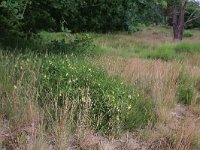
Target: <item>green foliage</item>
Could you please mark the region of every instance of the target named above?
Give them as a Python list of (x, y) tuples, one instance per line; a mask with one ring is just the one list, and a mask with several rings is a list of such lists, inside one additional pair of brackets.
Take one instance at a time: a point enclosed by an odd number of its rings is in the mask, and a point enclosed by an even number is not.
[(186, 52), (191, 53), (199, 52), (200, 50), (200, 43), (196, 43), (184, 42), (180, 42), (182, 43), (178, 43), (178, 44), (174, 46), (174, 50), (178, 53), (182, 53)]
[(15, 51), (17, 48), (19, 53), (32, 50), (37, 50), (42, 49), (43, 45), (43, 44), (40, 38), (36, 35), (32, 35), (32, 37), (28, 38), (27, 38), (23, 35), (22, 37), (16, 36), (18, 35), (14, 36), (12, 33), (11, 35), (9, 35), (3, 38), (0, 43), (1, 48), (5, 49), (3, 50)]
[(157, 46), (152, 49), (145, 49), (138, 51), (137, 52), (140, 57), (143, 57), (153, 59), (161, 59), (167, 61), (169, 60), (181, 58), (181, 55), (182, 57), (184, 53), (195, 53), (200, 51), (200, 45), (199, 43), (179, 42), (181, 43), (169, 44), (162, 44)]
[(21, 40), (21, 38), (28, 39), (33, 36), (32, 35), (32, 34), (37, 32), (42, 29), (45, 30), (49, 30), (53, 29), (55, 30), (56, 25), (56, 21), (55, 20), (44, 6), (47, 6), (48, 2), (41, 1), (35, 0), (37, 1), (25, 0), (1, 0), (0, 3), (0, 22), (1, 26), (0, 27), (0, 42), (5, 43), (5, 38), (8, 39), (13, 39), (13, 37)]
[(56, 99), (58, 100), (58, 107), (63, 107), (66, 99), (73, 101), (79, 100), (79, 102), (77, 101), (77, 109), (75, 115), (75, 119), (81, 110), (81, 106), (85, 103), (89, 102), (92, 106), (89, 110), (89, 116), (91, 119), (91, 125), (94, 129), (108, 133), (112, 131), (117, 131), (120, 129), (130, 129), (138, 127), (143, 127), (150, 119), (151, 121), (153, 115), (152, 106), (150, 102), (145, 100), (140, 96), (138, 92), (134, 92), (131, 87), (127, 87), (122, 80), (116, 77), (110, 77), (103, 71), (99, 68), (96, 68), (74, 57), (70, 58), (67, 56), (63, 57), (55, 56), (46, 56), (43, 60), (41, 71), (39, 79), (39, 83), (40, 95), (39, 102), (42, 107), (51, 103)]
[(51, 43), (47, 45), (47, 51), (50, 53), (54, 53), (58, 54), (62, 53), (67, 54), (84, 55), (90, 55), (94, 54), (94, 51), (95, 45), (94, 45), (92, 37), (91, 37), (87, 34), (75, 34), (74, 36), (70, 38), (68, 42), (67, 42), (63, 39), (60, 41), (57, 40), (51, 41)]
[(65, 40), (66, 42), (70, 39), (71, 35), (72, 34), (68, 34), (64, 32), (53, 32), (41, 31), (43, 32), (39, 32), (38, 34), (41, 38), (44, 43), (48, 43), (52, 41), (56, 41), (54, 40), (60, 41)]
[(161, 45), (158, 46), (154, 48), (156, 49), (151, 50), (147, 49), (148, 50), (141, 51), (139, 55), (142, 57), (144, 57), (152, 59), (161, 59), (167, 61), (172, 59), (175, 58), (176, 54), (176, 53), (173, 48), (173, 45), (165, 44)]
[(94, 50), (96, 46), (94, 43), (93, 39), (90, 35), (81, 33), (82, 34), (73, 34), (57, 33), (52, 35), (49, 33), (42, 32), (41, 34), (33, 36), (33, 37), (28, 39), (26, 38), (20, 38), (12, 37), (4, 38), (1, 42), (1, 46), (5, 48), (7, 50), (12, 51), (16, 49), (18, 49), (18, 53), (25, 53), (28, 51), (30, 51), (41, 54), (43, 53), (47, 53), (52, 54), (50, 53), (59, 54), (70, 54), (85, 56), (91, 56), (97, 53)]
[[(151, 15), (153, 11), (152, 10), (155, 5), (155, 3), (150, 2), (146, 0), (142, 2), (137, 0), (135, 1), (129, 0), (107, 1), (102, 0), (94, 1), (79, 1), (73, 2), (65, 0), (62, 0), (62, 3), (54, 2), (53, 5), (56, 9), (61, 9), (65, 10), (62, 13), (67, 23), (67, 26), (70, 30), (75, 31), (94, 31), (105, 32), (109, 31), (128, 30), (128, 32), (130, 27), (132, 32), (133, 27), (137, 28), (138, 24), (138, 23), (142, 23), (147, 24), (155, 20), (151, 18), (155, 18), (157, 19), (159, 18), (157, 14)], [(70, 19), (67, 18), (72, 18)]]
[[(200, 15), (200, 5), (199, 1), (196, 1), (192, 0), (194, 1), (189, 1), (189, 2), (186, 8), (185, 16), (185, 20), (187, 21), (193, 18), (197, 18), (198, 19), (193, 19), (195, 20), (189, 22), (186, 24), (186, 28), (190, 28), (188, 29), (195, 28), (199, 28), (200, 26), (200, 18), (198, 18)], [(192, 18), (191, 16), (192, 14)]]
[(184, 37), (193, 37), (194, 35), (195, 34), (191, 31), (187, 30), (184, 32)]
[(190, 77), (182, 73), (179, 78), (177, 93), (178, 98), (178, 102), (184, 104), (192, 104), (192, 103), (194, 99), (194, 89), (195, 91), (194, 85), (192, 81), (192, 79), (188, 78)]
[[(200, 78), (197, 78), (195, 81), (194, 86), (197, 92), (198, 91), (199, 93), (200, 89)], [(195, 103), (200, 105), (200, 97), (197, 97), (195, 101)]]
[(196, 92), (199, 92), (200, 88), (200, 79), (198, 78), (193, 78), (188, 74), (182, 72), (184, 71), (182, 71), (179, 77), (178, 81), (177, 94), (177, 98), (179, 103), (191, 105), (192, 104), (200, 104), (200, 100), (199, 96), (196, 95)]
[(137, 23), (139, 24), (131, 25), (128, 27), (128, 33), (133, 33), (134, 32), (141, 31), (145, 28), (145, 24)]
[(51, 31), (71, 31), (76, 32), (85, 31), (106, 32), (124, 30), (132, 32), (140, 29), (140, 24), (159, 23), (162, 21), (161, 8), (154, 2), (150, 2), (146, 0), (141, 1), (139, 0), (134, 1), (130, 0), (107, 1), (103, 0), (92, 1), (88, 1), (76, 0), (78, 1), (70, 0), (50, 1), (32, 0), (0, 0), (1, 7), (0, 14), (0, 24), (3, 25), (0, 30), (6, 34), (14, 31), (20, 33), (29, 34), (38, 32), (42, 30)]
[(14, 16), (18, 19), (23, 19), (24, 15), (23, 17), (26, 7), (26, 5), (31, 1), (21, 0), (2, 0), (4, 1), (0, 1), (1, 2), (0, 5), (1, 3), (0, 7), (5, 8)]
[[(79, 57), (52, 55), (36, 55), (32, 53), (22, 54), (5, 53), (5, 51), (1, 50), (0, 61), (0, 96), (6, 96), (14, 90), (19, 93), (18, 98), (20, 102), (17, 106), (23, 108), (31, 96), (31, 102), (37, 102), (44, 111), (45, 113), (44, 124), (50, 125), (48, 121), (56, 120), (60, 120), (58, 111), (62, 110), (65, 111), (66, 104), (70, 112), (74, 114), (69, 115), (74, 122), (70, 122), (73, 124), (84, 121), (79, 119), (86, 117), (87, 125), (96, 130), (105, 133), (116, 133), (122, 130), (129, 130), (145, 126), (148, 122), (154, 119), (153, 105), (150, 101), (146, 101), (140, 94), (131, 87), (125, 85), (123, 81), (119, 78), (110, 76), (100, 68), (97, 68), (89, 64)], [(1, 101), (6, 108), (1, 107), (0, 111), (12, 120), (12, 117), (16, 116), (13, 104), (8, 101)], [(34, 91), (30, 97), (27, 97), (27, 88)], [(69, 104), (73, 102), (73, 106)]]

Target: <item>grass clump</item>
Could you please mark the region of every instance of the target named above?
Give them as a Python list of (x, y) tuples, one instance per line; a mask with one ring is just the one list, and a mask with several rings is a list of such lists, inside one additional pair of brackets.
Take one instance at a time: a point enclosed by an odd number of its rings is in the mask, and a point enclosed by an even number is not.
[(187, 75), (182, 73), (181, 72), (179, 79), (177, 91), (178, 101), (178, 103), (185, 104), (187, 104), (191, 105), (194, 99), (194, 93), (195, 89), (193, 80)]
[(144, 49), (139, 51), (138, 53), (139, 57), (142, 57), (152, 59), (160, 59), (166, 61), (174, 59), (178, 59), (183, 57), (180, 56), (184, 56), (183, 54), (191, 53), (195, 53), (200, 51), (200, 45), (199, 43), (179, 42), (181, 43), (167, 44), (162, 44), (155, 47), (151, 49)]
[(193, 37), (194, 35), (194, 33), (192, 31), (186, 30), (183, 35), (185, 37)]
[(176, 52), (177, 53), (190, 53), (199, 52), (200, 50), (200, 43), (192, 43), (186, 42), (188, 43), (184, 42), (182, 42), (178, 43), (177, 45), (175, 45), (174, 49)]
[(160, 45), (155, 48), (156, 49), (150, 50), (148, 49), (140, 52), (139, 56), (142, 57), (143, 57), (151, 59), (161, 59), (167, 61), (173, 59), (175, 57), (176, 53), (173, 49), (173, 46), (168, 44), (162, 44), (164, 45)]
[(182, 104), (187, 104), (191, 105), (193, 98), (193, 94), (194, 96), (193, 92), (193, 88), (186, 83), (181, 83), (183, 84), (179, 85), (178, 92), (178, 102)]

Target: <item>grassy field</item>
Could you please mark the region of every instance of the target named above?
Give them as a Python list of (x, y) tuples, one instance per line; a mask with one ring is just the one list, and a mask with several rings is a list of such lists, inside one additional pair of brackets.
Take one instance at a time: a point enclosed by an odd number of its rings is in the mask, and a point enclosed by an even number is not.
[(148, 27), (142, 31), (131, 34), (123, 33), (114, 33), (104, 34), (90, 33), (78, 35), (66, 33), (55, 33), (41, 32), (40, 34), (43, 45), (39, 45), (42, 52), (35, 51), (30, 48), (24, 51), (14, 50), (11, 51), (5, 48), (0, 49), (0, 146), (9, 149), (30, 149), (34, 150), (59, 149), (81, 149), (85, 150), (90, 149), (103, 149), (107, 150), (122, 149), (174, 149), (181, 150), (200, 149), (200, 41), (200, 31), (196, 30), (191, 30), (185, 31), (185, 36), (184, 40), (180, 42), (172, 40), (172, 36), (171, 29), (160, 27)]

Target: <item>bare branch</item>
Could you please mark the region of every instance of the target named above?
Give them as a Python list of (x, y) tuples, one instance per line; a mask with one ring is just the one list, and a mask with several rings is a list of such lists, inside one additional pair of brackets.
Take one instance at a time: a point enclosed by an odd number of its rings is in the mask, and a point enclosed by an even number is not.
[(195, 20), (200, 18), (200, 16), (196, 16), (198, 17), (195, 17), (185, 22), (185, 26), (186, 25), (191, 22)]
[(196, 13), (198, 9), (196, 8), (191, 14), (187, 20), (186, 22), (190, 20), (192, 16)]
[(22, 16), (24, 16), (27, 6), (29, 2), (29, 0), (26, 0), (26, 1), (23, 11)]

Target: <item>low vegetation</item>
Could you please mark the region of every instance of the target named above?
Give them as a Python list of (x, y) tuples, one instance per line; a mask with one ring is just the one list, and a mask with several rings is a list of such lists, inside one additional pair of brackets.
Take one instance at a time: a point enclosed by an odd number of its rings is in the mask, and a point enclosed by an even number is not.
[[(175, 131), (174, 134), (169, 126), (174, 121), (170, 114), (177, 105), (186, 105), (197, 114), (200, 114), (199, 107), (200, 66), (199, 57), (200, 46), (198, 42), (192, 42), (188, 39), (182, 42), (169, 43), (170, 32), (166, 29), (150, 27), (138, 33), (130, 34), (123, 33), (113, 34), (98, 34), (94, 33), (84, 34), (58, 33), (41, 32), (39, 36), (41, 47), (37, 46), (30, 48), (33, 43), (22, 42), (19, 50), (14, 50), (9, 47), (5, 47), (0, 50), (1, 55), (0, 58), (0, 114), (4, 125), (10, 128), (10, 135), (2, 140), (2, 145), (7, 148), (46, 149), (53, 145), (53, 149), (64, 149), (69, 146), (71, 137), (74, 134), (77, 139), (75, 143), (82, 148), (81, 141), (86, 130), (92, 130), (96, 133), (111, 137), (119, 136), (127, 131), (132, 132), (136, 132), (138, 136), (149, 144), (152, 149), (156, 147), (180, 148), (185, 147), (189, 148), (194, 147), (199, 148), (198, 138), (199, 126), (195, 124), (195, 128), (190, 133), (186, 133), (185, 128), (190, 125), (184, 120), (186, 126), (172, 125)], [(167, 145), (162, 144), (160, 145), (154, 142), (161, 140), (163, 137)], [(148, 41), (146, 35), (157, 37), (154, 41)], [(49, 144), (49, 138), (53, 139), (54, 144)], [(198, 34), (189, 38), (196, 38)], [(182, 146), (178, 145), (182, 140)], [(31, 143), (27, 137), (31, 138)], [(161, 41), (166, 41), (162, 44), (161, 45)], [(197, 116), (193, 116), (195, 120)], [(184, 134), (184, 137), (179, 135)]]
[(137, 149), (160, 150), (168, 149), (183, 150), (200, 149), (200, 29), (200, 1), (192, 0), (102, 0), (0, 0), (0, 149), (12, 150), (16, 149), (21, 150), (76, 150), (130, 150)]

